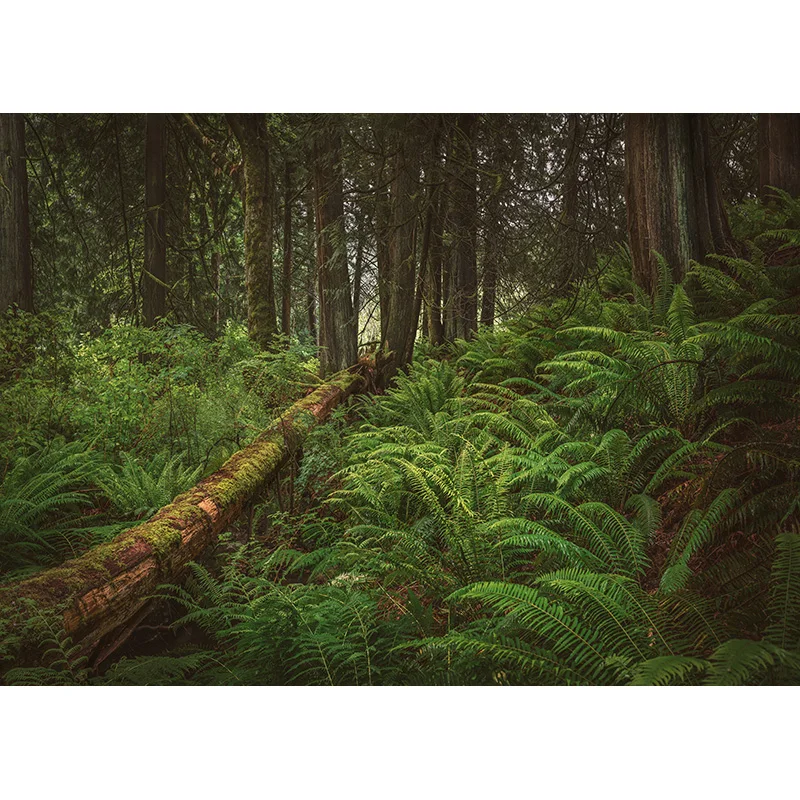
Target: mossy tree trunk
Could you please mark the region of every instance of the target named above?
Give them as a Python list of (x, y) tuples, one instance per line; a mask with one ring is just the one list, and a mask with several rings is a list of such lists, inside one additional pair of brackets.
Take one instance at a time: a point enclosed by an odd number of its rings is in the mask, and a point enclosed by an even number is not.
[(341, 373), (294, 405), (253, 443), (234, 455), (222, 468), (157, 512), (151, 519), (120, 534), (112, 540), (61, 566), (0, 588), (0, 662), (5, 655), (16, 665), (36, 665), (40, 658), (41, 625), (48, 619), (61, 627), (86, 656), (93, 657), (97, 664), (124, 641), (131, 632), (149, 599), (160, 584), (180, 582), (187, 566), (204, 552), (290, 459), (313, 427), (327, 418), (334, 407), (359, 387), (362, 377), (356, 371)]
[(800, 197), (800, 114), (758, 114), (759, 185), (762, 196), (768, 196), (771, 192), (768, 187), (774, 187), (785, 191), (794, 197)]
[(30, 241), (27, 170), (25, 156), (25, 123), (23, 114), (0, 114), (0, 313), (14, 304), (24, 311), (33, 312), (33, 278)]
[(344, 215), (344, 198), (341, 156), (341, 138), (335, 118), (324, 118), (315, 134), (314, 149), (314, 188), (318, 261), (320, 362), (322, 374), (327, 375), (355, 364), (357, 360), (357, 321), (352, 302), (352, 292), (348, 268)]
[(145, 203), (146, 209), (145, 228), (144, 271), (142, 282), (143, 310), (145, 324), (151, 326), (166, 313), (166, 290), (167, 272), (165, 221), (166, 181), (166, 114), (146, 114), (145, 166)]
[(230, 114), (228, 120), (241, 148), (244, 171), (244, 207), (245, 284), (249, 335), (256, 344), (263, 349), (269, 348), (277, 331), (273, 269), (273, 235), (272, 214), (273, 210), (268, 139), (264, 114)]
[(656, 253), (664, 257), (671, 270), (673, 280), (681, 281), (691, 259), (700, 259), (710, 253), (733, 253), (735, 248), (711, 163), (707, 122), (703, 114), (627, 114), (625, 138), (626, 168), (626, 199), (629, 235), (633, 261), (634, 278), (641, 288), (652, 295), (657, 291), (660, 271)]

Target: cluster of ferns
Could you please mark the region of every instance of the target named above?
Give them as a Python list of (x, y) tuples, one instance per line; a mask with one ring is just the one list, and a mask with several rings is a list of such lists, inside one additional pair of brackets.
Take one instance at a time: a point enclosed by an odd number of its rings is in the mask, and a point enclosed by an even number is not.
[(19, 682), (47, 679), (124, 684), (526, 684), (565, 685), (783, 684), (800, 682), (800, 445), (797, 434), (800, 393), (800, 266), (768, 254), (800, 243), (798, 206), (784, 197), (783, 217), (749, 240), (746, 258), (720, 257), (692, 264), (681, 283), (673, 283), (666, 263), (655, 299), (643, 296), (630, 280), (630, 263), (623, 251), (607, 259), (599, 285), (581, 289), (576, 300), (557, 302), (454, 347), (445, 356), (420, 347), (411, 369), (384, 396), (359, 399), (311, 439), (296, 487), (307, 503), (274, 523), (269, 542), (254, 537), (217, 568), (195, 565), (186, 585), (161, 590), (186, 611), (175, 624), (203, 629), (205, 645), (118, 661), (99, 678), (70, 658), (69, 643), (53, 637), (59, 670), (17, 671)]

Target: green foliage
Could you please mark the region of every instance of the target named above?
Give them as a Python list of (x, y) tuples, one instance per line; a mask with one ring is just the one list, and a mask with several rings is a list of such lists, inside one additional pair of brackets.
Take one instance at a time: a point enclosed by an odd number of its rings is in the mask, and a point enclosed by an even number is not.
[(109, 468), (97, 478), (97, 482), (104, 495), (110, 500), (115, 510), (125, 518), (136, 518), (149, 517), (159, 509), (172, 501), (177, 495), (193, 486), (197, 482), (202, 467), (184, 467), (179, 456), (168, 458), (166, 454), (156, 454), (146, 465), (140, 465), (137, 460), (128, 454), (123, 454), (123, 462), (119, 468)]
[(128, 521), (152, 514), (252, 440), (296, 397), (317, 383), (312, 347), (281, 341), (281, 349), (267, 354), (256, 353), (243, 328), (231, 323), (214, 343), (186, 325), (147, 329), (117, 323), (93, 338), (76, 334), (62, 315), (7, 313), (0, 320), (0, 471), (3, 478), (0, 499), (0, 574), (56, 563), (116, 534)]
[(86, 489), (98, 470), (99, 464), (96, 454), (79, 441), (67, 445), (61, 440), (53, 440), (47, 444), (29, 449), (26, 455), (19, 455), (11, 469), (5, 474), (0, 491), (0, 571), (18, 570), (31, 565), (56, 561), (70, 551), (76, 540), (70, 533), (80, 515), (80, 509), (90, 504)]
[(44, 631), (41, 641), (42, 653), (40, 666), (10, 669), (3, 677), (6, 685), (31, 686), (77, 685), (87, 685), (90, 681), (90, 672), (87, 658), (81, 654), (80, 646), (74, 643), (62, 628), (56, 626), (53, 621), (39, 614), (35, 621)]
[[(796, 207), (784, 197), (774, 206), (745, 208), (736, 224), (751, 231), (748, 257), (709, 259), (675, 285), (665, 262), (655, 299), (643, 296), (630, 280), (629, 255), (623, 249), (604, 259), (598, 284), (467, 342), (455, 343), (449, 362), (419, 356), (385, 395), (359, 400), (309, 437), (289, 510), (277, 521), (266, 504), (255, 515), (253, 539), (214, 568), (193, 564), (191, 581), (160, 592), (186, 611), (174, 625), (202, 630), (203, 646), (118, 662), (102, 679), (109, 683), (437, 684), (726, 685), (800, 683), (800, 450), (795, 442), (800, 394), (800, 335), (796, 275), (774, 256), (795, 239)], [(248, 352), (240, 331), (230, 331), (214, 346), (189, 335), (172, 345), (164, 332), (148, 332), (154, 349), (148, 359), (137, 361), (121, 333), (117, 357), (83, 344), (95, 355), (80, 368), (94, 377), (95, 401), (117, 411), (120, 435), (137, 446), (87, 478), (121, 515), (145, 515), (197, 477), (198, 454), (214, 463), (211, 429), (239, 444), (261, 423), (264, 409), (313, 383), (308, 355), (298, 347), (267, 355)], [(139, 387), (145, 374), (155, 378), (154, 396), (138, 400), (116, 384), (104, 401), (99, 387), (111, 361)], [(103, 406), (90, 407), (106, 432)], [(135, 407), (147, 405), (147, 423)]]

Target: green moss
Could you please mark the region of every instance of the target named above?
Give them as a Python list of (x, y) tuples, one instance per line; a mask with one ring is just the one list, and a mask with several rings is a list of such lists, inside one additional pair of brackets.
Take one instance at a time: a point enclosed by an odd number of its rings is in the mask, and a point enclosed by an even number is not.
[(175, 526), (174, 520), (158, 520), (147, 524), (144, 529), (140, 529), (143, 538), (152, 548), (157, 559), (160, 564), (169, 553), (180, 546), (181, 542), (181, 530)]

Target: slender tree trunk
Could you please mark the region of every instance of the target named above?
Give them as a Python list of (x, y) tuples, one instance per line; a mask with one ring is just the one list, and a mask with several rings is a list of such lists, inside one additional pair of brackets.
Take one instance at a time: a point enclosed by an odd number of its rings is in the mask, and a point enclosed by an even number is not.
[[(423, 307), (423, 299), (428, 290), (426, 285), (429, 272), (430, 252), (430, 245), (433, 222), (433, 198), (429, 194), (423, 227), (422, 241), (412, 315), (412, 322), (410, 326), (411, 334), (407, 339), (403, 365), (409, 364), (413, 359), (413, 352), (419, 325), (420, 313)], [(428, 325), (426, 315), (423, 313), (422, 328), (423, 332), (427, 331)]]
[(386, 181), (386, 165), (384, 164), (379, 172), (378, 181), (380, 187), (376, 197), (376, 252), (380, 323), (381, 329), (381, 345), (385, 342), (388, 334), (391, 270), (391, 206), (388, 186), (383, 185)]
[(488, 158), (484, 168), (486, 185), (484, 193), (485, 197), (482, 231), (483, 235), (482, 285), (480, 325), (492, 328), (495, 319), (496, 295), (500, 249), (500, 241), (501, 193), (504, 189), (503, 183), (504, 179), (502, 157), (498, 140), (498, 131), (493, 127), (488, 132)]
[(700, 259), (712, 252), (735, 252), (734, 244), (711, 165), (707, 125), (704, 115), (676, 114), (629, 114), (626, 119), (625, 149), (626, 153), (626, 203), (635, 281), (648, 293), (653, 294), (657, 291), (660, 270), (655, 254), (663, 256), (671, 269), (673, 281), (681, 280), (691, 259)]
[(248, 329), (251, 338), (261, 349), (268, 349), (277, 330), (273, 272), (273, 255), (272, 194), (269, 153), (265, 120), (262, 114), (232, 114), (227, 117), (241, 148), (244, 167), (245, 199), (244, 239), (245, 251), (245, 286), (247, 299)]
[[(443, 338), (442, 343), (453, 342), (458, 336), (457, 330), (455, 304), (456, 290), (454, 268), (454, 255), (455, 247), (453, 239), (453, 179), (451, 175), (447, 182), (446, 212), (444, 216), (441, 258), (442, 316), (442, 330)], [(444, 244), (445, 237), (449, 240)]]
[(436, 218), (438, 211), (441, 192), (441, 169), (440, 158), (441, 130), (441, 117), (437, 116), (433, 122), (433, 130), (429, 145), (429, 155), (425, 172), (425, 177), (428, 184), (425, 201), (422, 239), (411, 329), (413, 333), (406, 344), (405, 363), (410, 363), (413, 359), (413, 352), (419, 320), (420, 311), (423, 310), (422, 328), (423, 336), (428, 333), (430, 326), (430, 309), (435, 291), (429, 286), (432, 282), (431, 252)]
[(758, 114), (759, 183), (761, 196), (768, 196), (772, 191), (767, 187), (774, 187), (785, 191), (794, 197), (800, 197), (800, 114)]
[[(189, 321), (195, 324), (192, 306), (194, 289), (195, 251), (193, 245), (197, 238), (192, 234), (191, 214), (192, 174), (174, 134), (169, 134), (170, 146), (167, 150), (168, 171), (170, 180), (167, 190), (165, 227), (167, 243), (166, 260), (167, 307), (173, 318), (179, 322)], [(199, 239), (204, 242), (208, 235), (208, 220), (200, 214)], [(174, 131), (170, 124), (168, 131)]]
[(583, 271), (583, 251), (580, 234), (576, 229), (578, 218), (580, 147), (583, 131), (579, 115), (571, 113), (568, 117), (568, 137), (563, 186), (563, 208), (560, 220), (561, 227), (560, 270), (556, 278), (557, 291), (565, 291), (573, 276)]
[(132, 317), (134, 325), (139, 325), (138, 291), (131, 248), (127, 208), (124, 185), (121, 150), (119, 139), (118, 115), (114, 115), (113, 122), (118, 181), (119, 181), (120, 201), (126, 250), (128, 273), (131, 292)]
[(498, 235), (496, 224), (497, 213), (496, 209), (497, 201), (496, 195), (492, 194), (488, 199), (484, 229), (484, 250), (482, 284), (481, 313), (480, 324), (486, 327), (493, 327), (495, 318), (499, 247), (497, 239)]
[(319, 245), (316, 230), (314, 193), (312, 188), (307, 194), (306, 207), (307, 236), (310, 248), (308, 260), (308, 266), (306, 282), (306, 307), (309, 332), (312, 342), (318, 345), (318, 339), (316, 313), (316, 289), (318, 269), (318, 259)]
[(340, 135), (333, 122), (325, 120), (314, 144), (314, 183), (318, 247), (318, 269), (320, 324), (320, 355), (321, 373), (325, 376), (354, 364), (357, 360), (357, 323), (353, 309), (351, 288), (348, 270), (344, 220), (344, 200), (340, 148)]
[(215, 298), (214, 299), (214, 325), (215, 335), (218, 336), (222, 333), (222, 296), (221, 292), (222, 286), (221, 273), (222, 255), (217, 251), (213, 251), (211, 257), (211, 265), (214, 283)]
[(353, 277), (353, 309), (357, 320), (359, 319), (361, 307), (361, 295), (363, 268), (364, 244), (365, 229), (366, 225), (362, 225), (360, 220), (356, 229), (357, 245), (356, 258)]
[(30, 241), (27, 170), (25, 156), (25, 123), (23, 114), (0, 114), (0, 313), (14, 304), (24, 311), (33, 312), (33, 278)]
[(164, 114), (146, 114), (145, 174), (145, 202), (146, 208), (145, 233), (144, 273), (142, 283), (144, 324), (152, 326), (166, 314), (166, 246), (165, 223), (166, 179), (166, 127)]
[(441, 346), (444, 341), (443, 309), (444, 305), (443, 288), (443, 259), (445, 251), (444, 238), (444, 223), (447, 212), (448, 193), (441, 186), (434, 205), (434, 215), (432, 220), (428, 282), (427, 283), (430, 300), (428, 307), (428, 336), (432, 345), (436, 347)]
[(284, 203), (283, 248), (282, 299), (282, 306), (281, 329), (284, 336), (288, 337), (291, 333), (291, 307), (293, 267), (292, 240), (292, 206), (291, 201), (293, 166), (287, 159), (284, 176)]
[(477, 228), (477, 199), (476, 138), (478, 114), (458, 114), (452, 137), (453, 169), (451, 218), (452, 222), (453, 254), (451, 282), (454, 329), (453, 333), (456, 338), (470, 339), (477, 330), (477, 294), (478, 288), (476, 250)]

